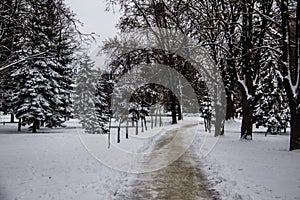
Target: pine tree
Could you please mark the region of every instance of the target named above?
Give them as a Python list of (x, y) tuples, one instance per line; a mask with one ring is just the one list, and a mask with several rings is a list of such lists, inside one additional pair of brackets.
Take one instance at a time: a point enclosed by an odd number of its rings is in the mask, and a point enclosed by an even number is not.
[[(40, 121), (43, 121), (49, 127), (54, 127), (61, 126), (65, 119), (71, 116), (72, 110), (71, 106), (72, 76), (71, 63), (73, 59), (73, 53), (76, 47), (75, 36), (75, 31), (73, 21), (73, 15), (60, 0), (52, 1), (28, 1), (27, 7), (29, 15), (24, 26), (29, 27), (29, 31), (26, 32), (20, 54), (26, 57), (34, 56), (32, 58), (20, 63), (18, 68), (11, 76), (14, 83), (14, 91), (11, 97), (15, 111), (17, 117), (22, 120), (22, 125), (31, 124), (35, 133)], [(38, 52), (40, 56), (35, 56)]]
[(76, 82), (74, 100), (74, 111), (75, 117), (77, 117), (85, 130), (86, 133), (91, 133), (96, 134), (101, 133), (101, 128), (100, 128), (97, 116), (97, 111), (96, 104), (99, 102), (96, 96), (97, 84), (97, 76), (98, 72), (93, 69), (94, 63), (86, 54), (80, 64), (79, 72), (76, 77)]
[(76, 40), (77, 34), (74, 25), (74, 15), (64, 4), (62, 0), (58, 0), (54, 1), (49, 0), (46, 4), (48, 9), (47, 12), (47, 19), (49, 20), (44, 23), (49, 27), (45, 30), (46, 36), (50, 42), (48, 47), (51, 51), (49, 52), (52, 57), (48, 63), (48, 67), (52, 68), (56, 75), (52, 78), (58, 85), (53, 84), (53, 91), (55, 95), (51, 97), (56, 101), (52, 108), (55, 114), (48, 118), (47, 119), (49, 126), (60, 126), (63, 121), (71, 116), (73, 110), (71, 106), (72, 105), (72, 101), (71, 97), (73, 89), (72, 86), (73, 82), (72, 71), (75, 58), (74, 52), (78, 47), (79, 44)]
[(286, 130), (289, 120), (289, 110), (287, 101), (286, 94), (283, 87), (279, 69), (277, 63), (275, 62), (271, 52), (270, 52), (265, 55), (265, 61), (261, 61), (262, 63), (265, 62), (265, 64), (261, 70), (261, 75), (257, 95), (261, 96), (261, 97), (256, 105), (254, 113), (254, 122), (258, 127), (263, 126), (268, 128), (267, 133), (275, 134), (279, 133), (282, 129)]
[(105, 74), (103, 75), (102, 75), (98, 82), (97, 87), (97, 96), (98, 102), (96, 106), (97, 106), (97, 115), (99, 122), (101, 128), (103, 133), (107, 133), (109, 130), (109, 120), (110, 122), (112, 116), (111, 105), (111, 97), (113, 89), (113, 84), (114, 86), (113, 80), (110, 80), (110, 76), (109, 78), (108, 74)]
[[(283, 86), (283, 79), (280, 67), (282, 62), (277, 58), (280, 58), (280, 51), (265, 50), (263, 51), (259, 51), (261, 55), (261, 59), (256, 61), (261, 67), (259, 73), (258, 82), (258, 86), (256, 96), (260, 97), (255, 107), (254, 116), (254, 123), (256, 123), (256, 126), (264, 126), (268, 128), (267, 133), (275, 134), (279, 132), (283, 129), (286, 130), (290, 117), (286, 92)], [(261, 40), (262, 45), (275, 49), (281, 46), (280, 35), (278, 32), (278, 27), (266, 29), (264, 40)], [(279, 8), (274, 5), (268, 5), (272, 11), (269, 15), (272, 18), (279, 21), (278, 17), (280, 16), (279, 12)], [(260, 8), (263, 12), (267, 11), (262, 8)], [(265, 2), (266, 5), (270, 3)]]

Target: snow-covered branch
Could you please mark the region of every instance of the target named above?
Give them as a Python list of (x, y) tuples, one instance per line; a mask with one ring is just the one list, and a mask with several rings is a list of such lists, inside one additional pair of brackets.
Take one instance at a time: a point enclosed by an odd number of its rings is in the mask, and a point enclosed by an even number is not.
[(49, 51), (44, 51), (46, 52), (43, 52), (30, 56), (24, 58), (9, 64), (0, 68), (0, 76), (4, 74), (8, 71), (11, 71), (16, 65), (31, 59), (33, 58), (37, 58), (42, 55), (46, 54)]

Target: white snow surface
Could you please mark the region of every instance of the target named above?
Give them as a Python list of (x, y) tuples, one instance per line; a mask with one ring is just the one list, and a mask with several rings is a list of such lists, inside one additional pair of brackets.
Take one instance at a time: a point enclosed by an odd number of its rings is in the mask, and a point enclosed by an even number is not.
[[(204, 160), (204, 170), (208, 176), (210, 181), (215, 189), (221, 194), (221, 199), (228, 200), (234, 199), (257, 200), (271, 200), (275, 199), (286, 200), (293, 200), (300, 199), (300, 151), (288, 151), (289, 147), (289, 135), (287, 134), (265, 136), (263, 129), (254, 129), (253, 141), (239, 140), (241, 122), (233, 120), (226, 123), (225, 132), (225, 136), (221, 136), (216, 146)], [(211, 140), (213, 136), (209, 136), (206, 140)]]
[[(16, 130), (16, 124), (0, 125), (0, 200), (36, 200), (61, 199), (92, 200), (113, 199), (114, 194), (122, 188), (122, 183), (131, 179), (136, 175), (114, 170), (104, 165), (93, 157), (85, 148), (78, 134), (82, 134), (82, 129), (73, 121), (67, 122), (67, 128), (53, 129), (42, 128), (38, 134), (32, 134), (25, 129), (20, 135)], [(220, 195), (221, 199), (269, 200), (274, 199), (291, 200), (300, 199), (300, 151), (288, 152), (289, 136), (285, 134), (265, 137), (262, 130), (255, 130), (252, 141), (240, 140), (240, 121), (228, 121), (225, 128), (225, 136), (221, 136), (215, 146), (212, 146), (216, 140), (212, 133), (208, 134), (203, 132), (204, 126), (200, 124), (201, 129), (192, 147), (195, 151), (199, 147), (199, 159), (204, 172), (208, 177), (211, 185)], [(116, 139), (114, 134), (112, 140), (114, 144), (132, 152), (151, 149), (154, 140), (159, 140), (159, 136), (152, 137), (151, 141), (131, 138), (127, 141), (122, 134), (120, 145), (115, 143)], [(185, 117), (185, 124), (194, 123), (199, 119)], [(162, 129), (165, 131), (175, 129), (179, 126), (167, 126)], [(211, 150), (207, 156), (202, 152)], [(98, 139), (94, 134), (89, 137)], [(149, 131), (139, 135), (145, 136)], [(115, 159), (119, 159), (117, 154)]]

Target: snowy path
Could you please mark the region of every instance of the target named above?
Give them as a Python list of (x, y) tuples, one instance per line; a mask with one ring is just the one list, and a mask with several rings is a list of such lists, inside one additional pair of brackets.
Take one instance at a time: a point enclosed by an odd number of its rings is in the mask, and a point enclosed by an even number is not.
[[(160, 170), (149, 173), (137, 174), (128, 174), (126, 181), (122, 184), (122, 188), (116, 191), (114, 199), (126, 199), (130, 200), (141, 199), (179, 199), (186, 199), (190, 200), (197, 199), (218, 199), (218, 195), (214, 191), (210, 190), (205, 177), (199, 168), (200, 164), (194, 152), (195, 147), (191, 146), (191, 148), (187, 151), (177, 160), (170, 165)], [(154, 150), (158, 150), (170, 142), (174, 136), (179, 132), (177, 131), (186, 132), (196, 125), (186, 125), (178, 129), (169, 131), (156, 142), (154, 146)], [(184, 143), (178, 140), (176, 145), (171, 145), (169, 151), (169, 155), (161, 155), (166, 157), (161, 159), (168, 159), (169, 156), (175, 152), (181, 151)], [(151, 156), (149, 162), (151, 164)]]

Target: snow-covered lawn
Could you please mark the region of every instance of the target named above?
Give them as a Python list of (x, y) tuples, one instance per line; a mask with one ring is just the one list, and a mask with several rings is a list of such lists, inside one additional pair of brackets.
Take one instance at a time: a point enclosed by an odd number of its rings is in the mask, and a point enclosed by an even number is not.
[[(77, 121), (69, 121), (66, 128), (53, 129), (43, 128), (36, 134), (32, 134), (27, 127), (23, 129), (20, 135), (16, 130), (16, 124), (0, 124), (0, 200), (46, 200), (50, 199), (59, 200), (102, 200), (111, 199), (120, 188), (123, 181), (128, 179), (128, 173), (117, 171), (106, 166), (97, 160), (82, 143), (82, 138), (89, 138), (97, 140), (107, 138), (107, 136), (82, 134), (83, 130), (79, 127)], [(139, 133), (139, 137), (133, 138), (136, 129), (130, 129), (132, 133), (129, 140), (126, 140), (124, 134), (122, 134), (121, 143), (117, 145), (115, 130), (111, 137), (112, 146), (116, 146), (131, 152), (138, 152), (147, 149), (154, 137), (150, 140), (141, 140), (142, 136), (150, 132)], [(163, 129), (166, 131), (178, 126), (157, 128), (159, 130)], [(106, 146), (102, 149), (107, 149), (107, 141), (103, 143)], [(113, 158), (118, 162), (118, 154)]]
[(282, 135), (268, 135), (266, 138), (263, 131), (255, 129), (256, 133), (254, 133), (252, 141), (244, 141), (239, 139), (240, 121), (229, 121), (226, 125), (226, 135), (221, 137), (216, 145), (210, 153), (204, 160), (205, 170), (214, 186), (214, 188), (222, 194), (223, 199), (242, 199), (265, 200), (277, 199), (286, 200), (291, 200), (300, 199), (300, 151), (296, 151), (292, 152), (288, 151), (289, 145), (289, 138), (288, 134)]
[(39, 199), (44, 200), (53, 199), (57, 200), (64, 199), (85, 199), (89, 200), (96, 199), (102, 199), (115, 191), (111, 184), (122, 178), (123, 173), (111, 170), (100, 163), (89, 154), (81, 143), (77, 133), (77, 129), (66, 129), (40, 130), (44, 133), (34, 134), (5, 134), (5, 131), (12, 133), (15, 128), (1, 125), (0, 144), (0, 157), (1, 161), (0, 170), (0, 200), (7, 200), (18, 199), (35, 200)]
[[(0, 125), (0, 200), (20, 199), (31, 200), (44, 199), (70, 199), (83, 200), (111, 199), (114, 194), (122, 185), (123, 180), (127, 180), (132, 175), (114, 170), (104, 165), (93, 157), (84, 146), (79, 136), (83, 131), (73, 122), (69, 122), (67, 128), (51, 130), (44, 128), (37, 134), (32, 134), (25, 130), (22, 135), (16, 133), (16, 124)], [(255, 133), (252, 141), (243, 141), (239, 139), (240, 121), (231, 121), (226, 124), (226, 135), (219, 138), (217, 144), (213, 146), (216, 138), (211, 135), (200, 131), (192, 149), (199, 147), (199, 158), (201, 165), (215, 189), (219, 192), (222, 199), (242, 199), (265, 200), (276, 199), (289, 200), (300, 199), (300, 151), (288, 152), (289, 140), (289, 135), (269, 135), (265, 137), (263, 133)], [(113, 144), (130, 151), (149, 150), (153, 140), (158, 140), (160, 136), (150, 137), (152, 140), (142, 140), (131, 136), (129, 140), (125, 139), (123, 133), (120, 144), (116, 144), (116, 135), (112, 135)], [(168, 126), (160, 130), (162, 133), (179, 126)], [(195, 123), (195, 119), (185, 117), (185, 123)], [(205, 150), (211, 150), (207, 157), (202, 157)], [(91, 134), (90, 137), (97, 139), (99, 137)], [(141, 138), (150, 132), (141, 134)], [(200, 130), (202, 130), (204, 125), (200, 124)]]

